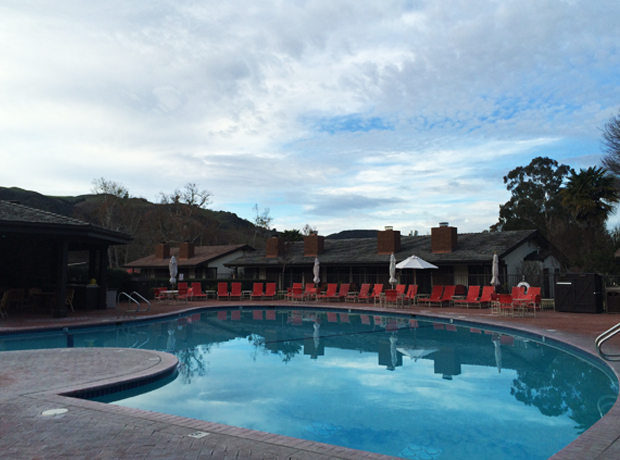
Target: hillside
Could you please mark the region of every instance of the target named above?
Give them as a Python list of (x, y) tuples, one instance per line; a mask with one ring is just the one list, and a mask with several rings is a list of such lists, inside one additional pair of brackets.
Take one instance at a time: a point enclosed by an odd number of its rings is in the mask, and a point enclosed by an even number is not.
[(165, 241), (172, 245), (176, 245), (188, 239), (198, 245), (248, 244), (254, 247), (264, 247), (265, 237), (257, 237), (254, 224), (230, 212), (196, 208), (185, 205), (167, 205), (150, 202), (142, 198), (131, 198), (123, 199), (102, 195), (84, 195), (73, 197), (54, 197), (43, 195), (37, 192), (15, 188), (0, 187), (0, 200), (16, 201), (26, 206), (75, 218), (97, 225), (131, 234), (135, 239), (127, 248), (115, 248), (110, 261), (112, 266), (121, 266), (125, 263), (152, 254), (156, 244)]

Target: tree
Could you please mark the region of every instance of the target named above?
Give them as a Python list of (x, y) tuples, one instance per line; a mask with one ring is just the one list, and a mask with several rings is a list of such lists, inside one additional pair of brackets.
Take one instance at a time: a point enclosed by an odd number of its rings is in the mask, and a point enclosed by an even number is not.
[(566, 165), (561, 165), (555, 160), (545, 157), (536, 157), (528, 166), (515, 168), (504, 177), (504, 182), (512, 193), (510, 200), (500, 207), (499, 219), (497, 223), (491, 227), (492, 231), (527, 229), (538, 229), (543, 235), (547, 236), (554, 220), (563, 219), (566, 213), (561, 203), (562, 199), (559, 193), (564, 182), (572, 169)]
[(309, 224), (305, 224), (305, 225), (301, 231), (304, 236), (308, 236), (312, 234), (318, 234), (318, 229), (315, 227), (310, 226)]
[(608, 169), (616, 178), (620, 178), (620, 110), (618, 114), (608, 121), (602, 131), (603, 141), (602, 139), (603, 149), (606, 154), (602, 161), (604, 167)]
[(258, 204), (255, 204), (253, 208), (255, 215), (253, 222), (255, 226), (254, 241), (253, 246), (256, 247), (256, 241), (258, 234), (262, 233), (266, 236), (270, 232), (271, 228), (271, 223), (273, 219), (269, 214), (271, 209), (265, 208), (262, 213), (259, 210)]
[(300, 230), (294, 229), (292, 230), (284, 230), (281, 235), (281, 238), (283, 238), (285, 242), (303, 241), (303, 235)]
[(207, 207), (210, 202), (212, 194), (206, 190), (200, 190), (195, 183), (187, 183), (183, 190), (175, 189), (172, 193), (168, 194), (160, 191), (160, 204), (164, 205), (168, 212), (166, 217), (161, 216), (159, 220), (160, 224), (161, 238), (166, 241), (185, 240), (200, 243), (204, 237), (205, 227), (198, 221), (195, 218), (196, 211), (200, 209), (208, 209)]
[[(92, 181), (93, 186), (92, 191), (95, 195), (100, 195), (102, 198), (100, 206), (96, 209), (95, 213), (99, 222), (103, 227), (135, 236), (140, 225), (141, 218), (128, 204), (130, 197), (128, 189), (121, 184), (101, 177)], [(129, 261), (129, 246), (109, 246), (108, 253), (109, 265), (114, 268), (119, 268)]]
[(573, 170), (566, 185), (561, 191), (562, 203), (571, 213), (576, 222), (587, 228), (604, 226), (615, 205), (620, 199), (620, 192), (615, 186), (615, 178), (603, 167), (590, 167), (586, 169), (582, 169), (576, 174)]

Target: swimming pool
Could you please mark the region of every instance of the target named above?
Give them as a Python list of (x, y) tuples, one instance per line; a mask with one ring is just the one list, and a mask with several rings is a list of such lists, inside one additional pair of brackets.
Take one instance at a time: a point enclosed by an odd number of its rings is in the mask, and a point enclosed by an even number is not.
[(598, 420), (616, 399), (618, 386), (613, 376), (593, 366), (579, 354), (569, 353), (529, 336), (518, 336), (477, 326), (402, 316), (375, 315), (356, 312), (315, 310), (236, 309), (204, 312), (163, 321), (106, 328), (87, 328), (33, 335), (0, 336), (0, 349), (43, 348), (73, 346), (116, 346), (149, 348), (174, 352), (180, 359), (179, 375), (173, 382), (147, 394), (131, 395), (116, 404), (174, 414), (408, 458), (519, 459), (547, 459)]

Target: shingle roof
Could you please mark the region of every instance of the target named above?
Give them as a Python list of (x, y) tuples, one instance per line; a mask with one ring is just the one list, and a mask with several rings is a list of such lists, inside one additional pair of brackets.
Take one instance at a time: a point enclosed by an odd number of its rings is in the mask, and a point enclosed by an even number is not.
[(110, 244), (128, 244), (132, 238), (127, 234), (111, 230), (76, 219), (26, 206), (13, 202), (0, 200), (0, 231), (8, 233), (21, 233), (26, 234), (31, 233), (53, 235), (68, 235), (105, 241)]
[(90, 225), (86, 222), (61, 215), (25, 206), (18, 203), (8, 201), (0, 200), (0, 222), (5, 223), (23, 223), (34, 224), (57, 225), (65, 225), (80, 226), (84, 227)]
[[(517, 231), (470, 233), (458, 234), (458, 246), (452, 253), (431, 253), (431, 236), (401, 236), (401, 249), (394, 254), (398, 263), (413, 254), (433, 264), (447, 265), (457, 263), (490, 263), (495, 251), (501, 258), (521, 244), (533, 238), (543, 238), (536, 230), (521, 230)], [(324, 251), (319, 257), (321, 264), (348, 265), (363, 265), (386, 264), (391, 256), (377, 254), (377, 238), (330, 239), (326, 238), (324, 242)], [(235, 266), (256, 266), (281, 265), (281, 258), (266, 258), (264, 249), (234, 260), (226, 265)], [(293, 242), (290, 247), (288, 265), (311, 265), (314, 261), (314, 256), (304, 258), (303, 251), (303, 242)]]
[[(248, 249), (252, 249), (249, 245), (241, 245), (202, 246), (194, 247), (194, 256), (189, 259), (179, 259), (180, 248), (170, 248), (170, 256), (174, 255), (177, 260), (178, 267), (195, 267), (206, 264), (221, 257), (239, 250)], [(167, 268), (171, 257), (161, 259), (157, 258), (154, 254), (146, 257), (129, 263), (124, 266), (127, 268)]]

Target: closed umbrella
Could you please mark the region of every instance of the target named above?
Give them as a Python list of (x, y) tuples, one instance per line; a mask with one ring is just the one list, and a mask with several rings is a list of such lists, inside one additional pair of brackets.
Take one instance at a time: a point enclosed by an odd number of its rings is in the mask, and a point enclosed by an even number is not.
[(499, 280), (499, 259), (496, 252), (493, 257), (492, 270), (492, 279), (490, 283), (491, 285), (496, 286), (500, 285), (501, 284)]
[(393, 286), (397, 283), (396, 274), (396, 262), (394, 254), (392, 253), (390, 257), (389, 273), (390, 273), (389, 283)]
[(177, 282), (176, 278), (178, 273), (178, 267), (176, 259), (174, 256), (172, 256), (169, 263), (170, 283), (174, 288), (175, 283)]
[(320, 282), (320, 264), (318, 258), (315, 258), (314, 266), (313, 267), (313, 271), (314, 277), (313, 282), (318, 285)]

